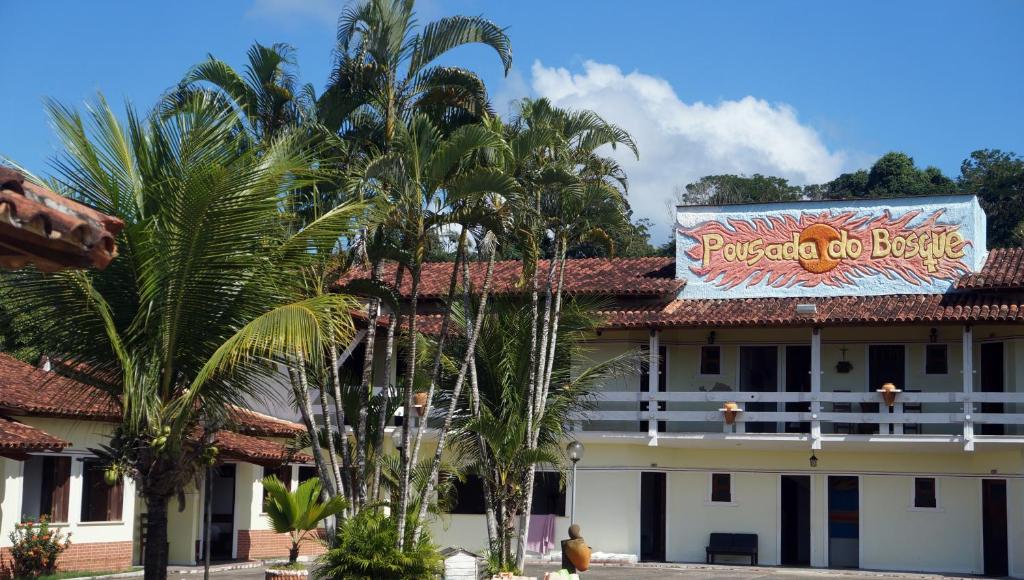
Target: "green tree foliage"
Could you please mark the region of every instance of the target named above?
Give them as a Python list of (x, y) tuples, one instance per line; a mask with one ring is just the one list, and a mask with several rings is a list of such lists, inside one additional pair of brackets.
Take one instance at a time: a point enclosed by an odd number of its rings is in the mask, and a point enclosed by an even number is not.
[(397, 548), (398, 527), (395, 518), (384, 515), (381, 511), (367, 509), (359, 512), (341, 524), (336, 537), (329, 550), (319, 558), (312, 572), (312, 577), (319, 580), (347, 579), (356, 580), (424, 580), (436, 578), (443, 570), (442, 557), (425, 528), (420, 534), (418, 541), (408, 541), (404, 550)]
[(800, 199), (802, 191), (800, 186), (792, 185), (784, 178), (756, 174), (749, 176), (723, 174), (702, 177), (699, 181), (688, 184), (676, 192), (679, 205), (715, 205), (780, 201), (791, 201)]
[(1024, 159), (1014, 153), (991, 149), (973, 151), (969, 158), (962, 163), (957, 185), (962, 192), (977, 195), (982, 206), (986, 211), (988, 222), (988, 245), (996, 247), (1024, 245)]
[(902, 152), (890, 152), (878, 159), (868, 171), (861, 170), (856, 172), (843, 174), (831, 181), (820, 185), (808, 186), (803, 193), (813, 199), (839, 199), (862, 198), (897, 197), (920, 195), (948, 194), (957, 192), (957, 184), (935, 167), (919, 168), (915, 165), (913, 158)]

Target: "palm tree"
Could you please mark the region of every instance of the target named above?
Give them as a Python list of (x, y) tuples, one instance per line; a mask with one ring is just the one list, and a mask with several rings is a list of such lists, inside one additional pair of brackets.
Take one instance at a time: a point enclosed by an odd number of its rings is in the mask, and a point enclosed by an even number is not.
[(291, 545), (289, 552), (289, 564), (294, 564), (299, 554), (300, 545), (310, 533), (319, 528), (322, 521), (330, 517), (340, 514), (347, 506), (343, 497), (335, 496), (325, 501), (320, 501), (321, 489), (320, 479), (312, 478), (302, 482), (293, 493), (275, 476), (267, 476), (262, 482), (266, 497), (264, 510), (274, 532), (280, 534), (289, 534)]
[[(403, 388), (405, 417), (411, 417), (413, 410), (413, 386), (417, 378), (418, 349), (417, 320), (420, 271), (427, 254), (428, 245), (438, 230), (452, 221), (450, 209), (479, 198), (512, 196), (517, 184), (499, 168), (479, 165), (474, 157), (486, 151), (505, 151), (501, 134), (485, 124), (465, 125), (446, 136), (426, 115), (417, 114), (410, 123), (399, 127), (392, 152), (371, 161), (366, 176), (375, 182), (391, 202), (391, 227), (399, 234), (404, 268), (408, 271), (411, 282), (411, 297), (408, 312), (407, 353), (409, 362)], [(453, 267), (446, 308), (442, 317), (440, 338), (436, 347), (431, 369), (421, 369), (420, 373), (428, 377), (426, 414), (429, 415), (440, 371), (461, 255), (458, 255)], [(402, 433), (403, 481), (398, 514), (407, 514), (410, 491), (409, 466), (417, 465), (423, 436), (423, 427), (417, 430), (415, 442), (411, 441), (412, 432), (408, 423), (404, 423)], [(470, 347), (455, 387), (456, 396), (466, 376), (466, 369), (473, 347), (470, 340)], [(483, 288), (483, 296), (487, 294), (494, 263), (492, 254)], [(402, 517), (398, 523), (403, 542), (406, 518)], [(438, 473), (440, 459), (435, 455), (433, 472)], [(437, 448), (444, 449), (444, 429)]]
[[(517, 566), (511, 550), (516, 533), (516, 519), (523, 509), (528, 509), (532, 488), (527, 482), (533, 478), (534, 467), (539, 464), (563, 468), (562, 447), (572, 421), (577, 421), (593, 406), (595, 390), (612, 376), (620, 376), (634, 371), (639, 360), (637, 353), (629, 353), (592, 365), (580, 363), (587, 360), (586, 335), (594, 329), (598, 321), (593, 313), (596, 305), (571, 300), (564, 309), (551, 372), (553, 387), (547, 394), (546, 408), (536, 441), (532, 445), (528, 384), (533, 368), (529, 350), (534, 319), (529, 304), (504, 300), (493, 305), (483, 325), (475, 358), (479, 384), (479, 409), (475, 412), (463, 406), (453, 445), (458, 454), (484, 482), (488, 513), (496, 522), (488, 526), (490, 550), (505, 569)], [(526, 535), (520, 534), (519, 541), (524, 543)]]
[[(345, 134), (347, 139), (359, 144), (351, 148), (366, 158), (389, 154), (401, 127), (410, 125), (416, 113), (428, 115), (442, 132), (482, 117), (490, 111), (485, 87), (477, 75), (466, 68), (436, 65), (438, 59), (455, 48), (471, 44), (483, 44), (497, 52), (507, 75), (512, 58), (509, 40), (503, 29), (481, 17), (453, 16), (440, 19), (418, 29), (412, 0), (363, 0), (346, 8), (339, 19), (335, 62), (327, 88), (317, 102), (320, 121), (331, 130)], [(380, 283), (381, 261), (400, 257), (405, 248), (393, 243), (387, 231), (393, 224), (383, 223), (363, 231), (361, 236), (365, 259), (369, 263), (372, 283)], [(368, 329), (365, 339), (362, 410), (367, 407), (371, 389), (377, 325), (381, 301), (371, 294), (367, 307)], [(384, 358), (392, 360), (399, 315), (395, 312), (388, 327)], [(368, 486), (364, 481), (356, 484), (358, 498), (364, 498), (366, 489), (373, 491), (379, 486), (380, 470), (375, 468)], [(355, 422), (354, 435), (359, 440), (367, 431), (368, 416), (360, 410)], [(366, 473), (365, 444), (357, 446), (357, 473)], [(401, 268), (394, 284), (401, 285)]]
[(30, 338), (80, 379), (103, 389), (121, 405), (122, 417), (110, 445), (112, 467), (134, 478), (148, 509), (145, 577), (166, 578), (168, 500), (184, 492), (211, 458), (210, 446), (216, 426), (231, 424), (231, 407), (253, 396), (266, 396), (264, 377), (276, 368), (268, 361), (322, 357), (325, 342), (346, 340), (354, 331), (349, 312), (359, 303), (344, 294), (305, 298), (295, 273), (334, 246), (339, 234), (354, 229), (359, 205), (340, 206), (300, 229), (281, 207), (289, 189), (316, 180), (309, 170), (311, 150), (287, 131), (258, 149), (245, 146), (246, 137), (237, 133), (238, 113), (210, 95), (198, 94), (173, 112), (142, 117), (129, 107), (123, 124), (102, 99), (86, 116), (52, 103), (49, 111), (66, 151), (55, 163), (59, 175), (53, 185), (102, 211), (122, 219), (126, 225), (118, 241), (122, 256), (103, 272), (69, 272), (48, 275), (30, 271), (4, 277), (10, 306), (35, 318)]
[[(581, 242), (608, 242), (611, 238), (606, 229), (627, 227), (628, 223), (628, 205), (625, 200), (627, 181), (621, 167), (612, 159), (601, 154), (602, 148), (624, 146), (638, 156), (636, 145), (628, 133), (590, 111), (570, 111), (557, 108), (545, 99), (522, 101), (519, 116), (509, 126), (508, 141), (513, 152), (514, 170), (521, 194), (516, 200), (518, 218), (516, 243), (522, 255), (524, 280), (531, 282), (530, 300), (533, 322), (527, 350), (530, 354), (533, 373), (528, 376), (527, 418), (528, 446), (535, 450), (538, 446), (552, 380), (561, 313), (565, 263), (570, 247)], [(526, 482), (526, 505), (520, 517), (519, 527), (522, 535), (528, 529), (532, 496), (533, 468)], [(525, 557), (525, 542), (518, 542), (517, 567), (522, 568)], [(546, 272), (539, 272), (546, 245), (548, 250)]]
[(254, 43), (247, 52), (247, 63), (242, 74), (225, 62), (209, 54), (207, 60), (193, 67), (175, 88), (166, 95), (161, 107), (164, 112), (170, 112), (188, 102), (198, 93), (208, 93), (222, 99), (235, 109), (244, 128), (257, 142), (273, 138), (288, 128), (316, 118), (316, 94), (311, 84), (297, 85), (297, 65), (292, 46), (279, 42), (270, 46)]
[(436, 123), (453, 126), (481, 118), (490, 111), (485, 88), (478, 76), (468, 69), (434, 64), (440, 57), (457, 47), (478, 43), (492, 48), (498, 54), (506, 75), (512, 64), (510, 41), (504, 30), (482, 17), (450, 16), (431, 22), (418, 31), (413, 0), (363, 0), (345, 9), (339, 19), (337, 37), (336, 60), (329, 85), (317, 103), (324, 124), (337, 130), (347, 123), (357, 124), (359, 132), (373, 136), (375, 142), (387, 150), (401, 124), (417, 112), (429, 114)]

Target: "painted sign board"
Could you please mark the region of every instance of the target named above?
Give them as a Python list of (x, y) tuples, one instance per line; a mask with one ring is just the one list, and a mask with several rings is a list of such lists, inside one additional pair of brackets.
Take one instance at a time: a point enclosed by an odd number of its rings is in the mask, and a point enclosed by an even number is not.
[(978, 271), (984, 262), (986, 247), (986, 218), (975, 197), (959, 195), (847, 201), (789, 202), (716, 206), (681, 206), (676, 210), (677, 276), (688, 279), (680, 298), (730, 298), (945, 293), (962, 274)]

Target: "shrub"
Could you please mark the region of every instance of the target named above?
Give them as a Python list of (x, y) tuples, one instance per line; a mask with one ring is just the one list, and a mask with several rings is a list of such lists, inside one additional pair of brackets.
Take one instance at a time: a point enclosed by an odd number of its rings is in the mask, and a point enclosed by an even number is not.
[(408, 542), (405, 551), (398, 550), (395, 546), (398, 533), (396, 521), (374, 509), (366, 509), (343, 522), (330, 549), (319, 558), (313, 572), (314, 578), (325, 580), (343, 579), (365, 580), (433, 579), (443, 572), (443, 560), (436, 546), (432, 542), (428, 533), (424, 531), (417, 542)]
[(47, 575), (55, 573), (58, 556), (70, 547), (70, 534), (66, 536), (56, 529), (51, 529), (47, 517), (43, 515), (38, 522), (29, 521), (14, 525), (15, 529), (9, 536), (12, 543), (11, 549), (12, 571), (15, 578), (33, 578), (42, 575)]

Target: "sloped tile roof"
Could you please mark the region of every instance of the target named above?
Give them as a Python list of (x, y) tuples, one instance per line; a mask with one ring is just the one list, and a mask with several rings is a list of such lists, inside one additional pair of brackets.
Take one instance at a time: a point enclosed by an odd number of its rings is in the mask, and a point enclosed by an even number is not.
[[(64, 418), (77, 418), (101, 421), (120, 422), (122, 415), (119, 403), (104, 391), (63, 376), (37, 368), (0, 352), (0, 409), (9, 413)], [(302, 425), (239, 407), (233, 407), (229, 412), (229, 418), (233, 428), (249, 435), (290, 437), (305, 430)]]
[(980, 272), (965, 275), (956, 283), (957, 289), (1019, 289), (1024, 288), (1024, 248), (994, 248), (989, 251), (985, 264)]
[(21, 268), (30, 263), (45, 271), (54, 271), (69, 267), (81, 268), (86, 267), (105, 268), (117, 254), (115, 238), (124, 226), (122, 221), (63, 197), (50, 190), (25, 181), (21, 173), (6, 167), (0, 167), (0, 267), (11, 269)]
[(44, 431), (7, 418), (0, 417), (0, 452), (20, 452), (57, 451), (67, 447), (71, 444)]
[[(565, 271), (565, 290), (571, 294), (605, 295), (612, 296), (663, 296), (677, 293), (685, 284), (685, 280), (675, 278), (675, 257), (642, 257), (638, 258), (592, 258), (567, 260)], [(453, 262), (427, 262), (421, 271), (419, 291), (420, 297), (426, 299), (447, 297), (452, 272)], [(495, 263), (492, 290), (494, 294), (517, 294), (529, 290), (520, 283), (522, 270), (520, 261), (508, 260)], [(470, 262), (470, 276), (477, 288), (481, 288), (486, 271), (486, 262)], [(351, 280), (370, 278), (366, 268), (355, 268), (342, 275), (335, 286), (342, 287)], [(390, 263), (383, 267), (382, 280), (393, 284), (396, 277), (396, 264)], [(401, 290), (402, 297), (409, 297), (411, 293), (411, 281), (404, 275)], [(538, 277), (547, 276), (549, 262), (545, 260), (540, 263)]]
[(313, 459), (310, 455), (290, 449), (284, 445), (256, 437), (230, 431), (219, 431), (214, 440), (214, 445), (218, 447), (219, 451), (218, 457), (222, 459), (243, 461), (263, 465), (273, 465), (287, 462), (306, 463), (312, 463)]
[(60, 375), (42, 370), (0, 352), (0, 409), (20, 414), (109, 421), (119, 421), (122, 416), (118, 402), (104, 391)]
[[(710, 299), (675, 300), (667, 304), (605, 310), (603, 328), (649, 328), (755, 326), (788, 326), (866, 324), (1001, 322), (1024, 322), (1024, 297), (1008, 295), (983, 295), (975, 293), (955, 293), (943, 295), (903, 295), (788, 298)], [(812, 315), (798, 315), (796, 309), (797, 304), (816, 304), (818, 313)]]

